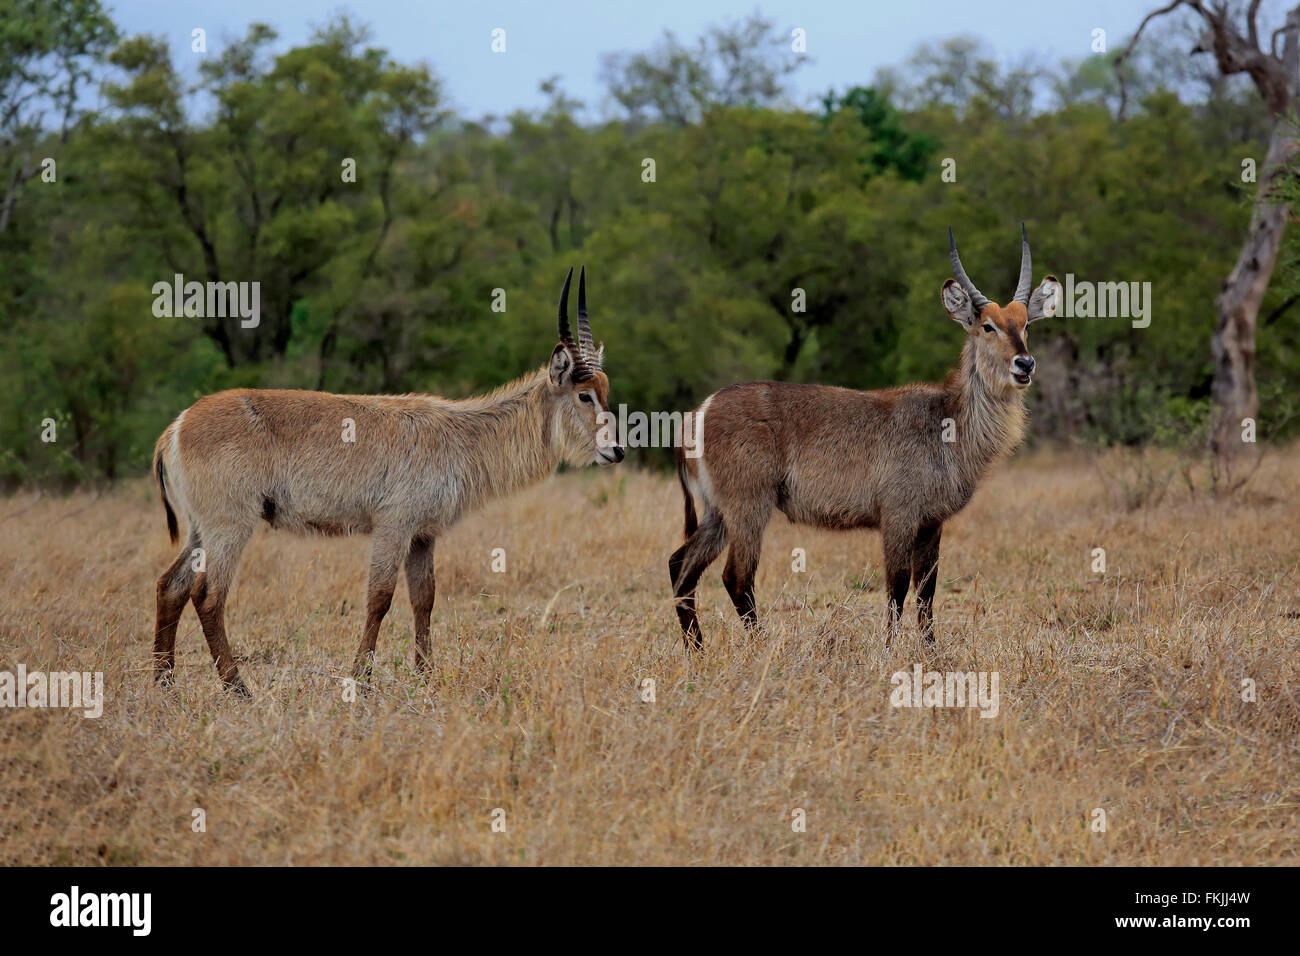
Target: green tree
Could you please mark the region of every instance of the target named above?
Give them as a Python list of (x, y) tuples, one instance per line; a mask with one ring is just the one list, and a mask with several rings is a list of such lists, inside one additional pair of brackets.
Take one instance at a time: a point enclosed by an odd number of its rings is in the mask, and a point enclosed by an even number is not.
[(258, 281), (261, 285), (261, 322), (253, 329), (242, 328), (239, 317), (206, 316), (203, 327), (232, 367), (285, 355), (295, 329), (294, 310), (316, 290), (327, 273), (335, 293), (364, 281), (393, 225), (394, 170), (401, 157), (440, 120), (438, 84), (425, 67), (403, 67), (366, 43), (367, 33), (344, 17), (317, 31), (311, 43), (271, 59), (266, 51), (277, 35), (267, 26), (254, 23), (246, 37), (203, 66), (203, 89), (219, 104), (214, 125), (194, 126), (182, 108), (185, 92), (161, 40), (136, 36), (113, 53), (113, 62), (127, 72), (129, 82), (107, 86), (108, 100), (122, 115), (121, 121), (101, 128), (105, 171), (114, 186), (134, 198), (132, 222), (143, 238), (158, 244), (171, 270), (208, 281)]
[(787, 95), (786, 78), (807, 62), (806, 54), (793, 52), (791, 40), (776, 30), (773, 23), (756, 13), (742, 20), (712, 27), (690, 47), (667, 30), (653, 50), (637, 53), (613, 53), (602, 56), (601, 75), (612, 96), (634, 122), (647, 120), (682, 126), (698, 121), (710, 106), (773, 106)]

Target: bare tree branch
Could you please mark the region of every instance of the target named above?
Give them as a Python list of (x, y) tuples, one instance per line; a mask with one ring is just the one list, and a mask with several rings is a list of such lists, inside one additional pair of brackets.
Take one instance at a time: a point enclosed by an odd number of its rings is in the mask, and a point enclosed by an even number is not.
[(1119, 118), (1123, 120), (1127, 105), (1127, 86), (1122, 66), (1132, 54), (1143, 31), (1149, 22), (1182, 6), (1195, 10), (1204, 22), (1204, 33), (1192, 53), (1205, 52), (1213, 53), (1220, 73), (1225, 76), (1243, 72), (1249, 75), (1270, 112), (1279, 113), (1286, 109), (1291, 93), (1287, 70), (1276, 52), (1276, 38), (1288, 28), (1284, 26), (1272, 35), (1269, 52), (1259, 47), (1258, 12), (1262, 0), (1251, 0), (1247, 14), (1247, 32), (1245, 36), (1229, 21), (1230, 11), (1226, 3), (1207, 7), (1198, 0), (1173, 0), (1168, 4), (1150, 13), (1142, 20), (1133, 36), (1114, 64), (1120, 88)]
[(1120, 91), (1120, 103), (1118, 111), (1118, 119), (1124, 119), (1127, 102), (1127, 87), (1122, 69), (1124, 63), (1133, 52), (1147, 24), (1154, 19), (1167, 14), (1184, 4), (1185, 0), (1173, 0), (1169, 4), (1148, 14), (1140, 23), (1137, 29), (1126, 46), (1116, 58), (1113, 65), (1118, 79)]

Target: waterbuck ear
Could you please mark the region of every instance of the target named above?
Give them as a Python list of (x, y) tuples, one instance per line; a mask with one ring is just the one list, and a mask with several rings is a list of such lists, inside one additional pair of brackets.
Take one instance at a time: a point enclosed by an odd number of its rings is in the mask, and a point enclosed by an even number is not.
[(599, 345), (596, 355), (596, 363), (597, 367), (603, 367), (603, 363), (604, 345), (602, 341)]
[(562, 342), (556, 346), (550, 359), (548, 373), (551, 386), (557, 388), (568, 387), (572, 382), (572, 377), (574, 362), (572, 357)]
[(1054, 275), (1047, 275), (1031, 296), (1027, 306), (1027, 324), (1032, 322), (1055, 315), (1059, 309), (1063, 298), (1063, 290), (1061, 285)]
[(941, 300), (945, 309), (953, 319), (960, 323), (969, 330), (973, 325), (977, 317), (973, 304), (969, 295), (961, 286), (956, 279), (950, 278), (944, 284), (941, 291)]

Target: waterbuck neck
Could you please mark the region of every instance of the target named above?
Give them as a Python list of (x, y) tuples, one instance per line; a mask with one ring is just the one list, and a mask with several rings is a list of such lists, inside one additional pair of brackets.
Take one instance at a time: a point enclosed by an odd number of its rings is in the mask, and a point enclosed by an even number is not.
[(1023, 437), (1026, 413), (1022, 391), (1004, 383), (990, 382), (981, 371), (974, 339), (968, 339), (958, 365), (950, 374), (945, 384), (950, 393), (950, 406), (956, 426), (955, 450), (971, 477), (977, 480), (994, 460), (1013, 451)]
[(489, 499), (506, 495), (537, 483), (554, 472), (562, 458), (554, 432), (553, 419), (560, 409), (550, 394), (546, 370), (542, 369), (505, 385), (486, 395), (450, 403), (447, 409), (450, 422), (447, 439), (461, 445), (466, 500), (464, 504), (469, 508)]

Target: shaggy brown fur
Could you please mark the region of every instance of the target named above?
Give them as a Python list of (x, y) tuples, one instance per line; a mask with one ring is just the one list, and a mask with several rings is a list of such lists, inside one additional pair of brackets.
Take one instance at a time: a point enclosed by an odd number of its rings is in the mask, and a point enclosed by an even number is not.
[(941, 384), (916, 384), (867, 392), (824, 386), (771, 382), (732, 385), (713, 394), (694, 412), (695, 440), (702, 453), (694, 459), (677, 450), (679, 473), (684, 490), (687, 540), (669, 559), (677, 615), (688, 647), (700, 647), (703, 639), (695, 606), (695, 593), (701, 573), (731, 544), (722, 578), (738, 613), (748, 628), (758, 623), (753, 586), (765, 528), (775, 508), (794, 522), (832, 529), (879, 528), (882, 532), (888, 605), (886, 642), (895, 630), (910, 583), (918, 594), (918, 622), (927, 639), (933, 640), (933, 606), (942, 524), (966, 505), (993, 461), (1012, 450), (1022, 439), (1025, 421), (1023, 394), (1034, 366), (1025, 346), (1026, 324), (1055, 313), (1061, 286), (1049, 275), (1026, 303), (1017, 300), (1003, 307), (987, 301), (977, 310), (964, 286), (950, 278), (941, 291), (946, 310), (968, 331), (960, 363)]
[(428, 395), (372, 396), (279, 390), (232, 390), (205, 397), (183, 412), (163, 433), (155, 447), (154, 466), (173, 541), (177, 540), (177, 511), (189, 526), (184, 547), (158, 581), (154, 658), (157, 679), (170, 683), (177, 623), (188, 600), (194, 604), (219, 675), (226, 686), (247, 695), (226, 636), (223, 611), (242, 551), (258, 523), (301, 534), (372, 534), (365, 629), (353, 669), (359, 679), (368, 674), (382, 620), (387, 613), (403, 564), (415, 614), (416, 661), (423, 668), (428, 658), (430, 614), (434, 599), (434, 541), (463, 515), (487, 501), (541, 481), (563, 460), (575, 465), (612, 463), (623, 459), (623, 448), (604, 442), (602, 414), (609, 410), (609, 382), (600, 367), (603, 351), (585, 345), (585, 283), (580, 288), (580, 337), (575, 342), (564, 318), (568, 279), (561, 302), (560, 340), (548, 366), (483, 396), (455, 402)]

